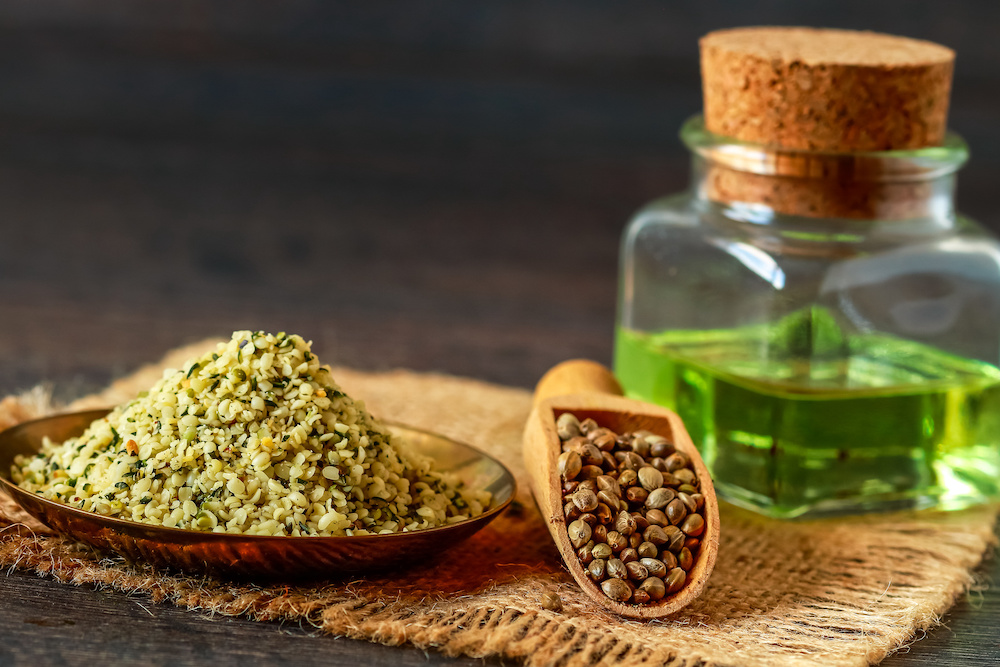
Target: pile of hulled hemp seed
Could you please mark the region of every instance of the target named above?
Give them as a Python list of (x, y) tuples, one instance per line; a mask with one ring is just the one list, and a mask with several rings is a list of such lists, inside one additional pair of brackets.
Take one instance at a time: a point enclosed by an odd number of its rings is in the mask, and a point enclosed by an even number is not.
[(558, 416), (557, 427), (563, 450), (558, 461), (568, 536), (586, 573), (609, 598), (617, 602), (643, 605), (658, 601), (683, 589), (697, 558), (704, 529), (704, 497), (699, 491), (699, 481), (687, 458), (667, 438), (646, 431), (618, 434), (588, 418), (582, 421), (567, 411)]

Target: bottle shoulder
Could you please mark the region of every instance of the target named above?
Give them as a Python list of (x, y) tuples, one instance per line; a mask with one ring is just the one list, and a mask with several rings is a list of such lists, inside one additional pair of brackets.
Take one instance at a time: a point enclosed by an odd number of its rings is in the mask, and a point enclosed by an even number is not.
[(828, 254), (849, 255), (879, 253), (899, 248), (915, 247), (926, 250), (937, 248), (943, 252), (992, 255), (1000, 250), (1000, 240), (987, 228), (966, 216), (958, 215), (948, 219), (875, 220), (819, 219), (727, 210), (693, 196), (688, 191), (656, 199), (637, 211), (626, 226), (623, 238), (625, 244), (670, 242), (705, 243), (713, 244), (734, 242), (794, 254)]
[(652, 226), (674, 226), (689, 227), (700, 224), (699, 212), (694, 199), (687, 190), (661, 197), (648, 203), (637, 211), (629, 221), (628, 228), (642, 228)]
[(627, 227), (622, 242), (622, 266), (626, 272), (657, 264), (707, 280), (735, 280), (753, 273), (774, 285), (805, 282), (824, 286), (876, 282), (907, 275), (946, 276), (950, 279), (1000, 286), (1000, 242), (988, 229), (961, 215), (944, 225), (928, 221), (873, 221), (785, 219), (763, 224), (735, 221), (705, 208), (685, 193), (655, 200), (638, 212)]

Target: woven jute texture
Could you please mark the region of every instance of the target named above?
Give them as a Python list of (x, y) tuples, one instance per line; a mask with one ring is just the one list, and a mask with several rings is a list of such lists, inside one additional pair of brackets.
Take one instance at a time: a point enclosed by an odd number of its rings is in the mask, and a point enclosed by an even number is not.
[[(530, 406), (530, 393), (466, 379), (401, 371), (371, 374), (335, 368), (335, 376), (348, 392), (365, 400), (373, 413), (468, 442), (502, 459), (519, 479), (518, 503), (485, 530), (435, 560), (399, 572), (293, 588), (229, 583), (160, 572), (103, 557), (49, 533), (6, 502), (1, 506), (0, 565), (33, 571), (69, 584), (103, 586), (179, 606), (270, 621), (282, 620), (309, 624), (323, 632), (396, 645), (405, 643), (454, 655), (500, 656), (535, 665), (661, 664), (692, 667), (696, 665), (863, 665), (877, 661), (933, 625), (956, 598), (974, 583), (970, 573), (992, 544), (997, 507), (954, 513), (906, 513), (834, 521), (782, 522), (767, 520), (725, 505), (722, 512), (722, 537), (717, 567), (702, 597), (672, 618), (651, 622), (625, 621), (592, 607), (567, 574), (531, 498), (520, 458), (520, 437)], [(158, 378), (161, 366), (177, 366), (195, 350), (189, 348), (172, 354), (161, 364), (142, 370), (72, 407), (106, 405), (130, 398)], [(0, 402), (0, 428), (50, 410), (38, 392)], [(542, 609), (542, 595), (551, 591), (561, 595), (564, 607), (558, 612)]]

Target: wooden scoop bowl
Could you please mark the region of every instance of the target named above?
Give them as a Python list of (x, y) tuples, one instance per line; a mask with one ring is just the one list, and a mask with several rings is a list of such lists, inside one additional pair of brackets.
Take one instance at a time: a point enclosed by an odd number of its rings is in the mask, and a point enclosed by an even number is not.
[[(569, 571), (586, 594), (601, 606), (621, 616), (639, 619), (660, 618), (676, 612), (698, 597), (704, 588), (713, 569), (717, 555), (720, 527), (717, 499), (709, 473), (678, 416), (665, 408), (623, 397), (621, 388), (610, 371), (599, 363), (583, 360), (571, 360), (555, 366), (538, 383), (534, 397), (534, 407), (526, 425), (523, 442), (524, 458), (535, 500)], [(704, 497), (703, 515), (705, 526), (695, 563), (682, 590), (645, 605), (617, 602), (608, 597), (588, 576), (567, 534), (558, 458), (562, 451), (556, 425), (557, 417), (570, 411), (581, 420), (589, 418), (619, 434), (640, 430), (647, 430), (671, 440), (678, 451), (688, 457), (700, 483), (700, 491)]]

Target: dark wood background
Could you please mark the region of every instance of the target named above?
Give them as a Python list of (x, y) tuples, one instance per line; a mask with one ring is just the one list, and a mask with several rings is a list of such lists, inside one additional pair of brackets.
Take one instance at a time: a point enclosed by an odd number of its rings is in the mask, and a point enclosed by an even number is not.
[[(681, 121), (700, 109), (696, 38), (711, 29), (752, 24), (817, 25), (872, 29), (939, 41), (959, 51), (950, 125), (971, 143), (973, 159), (960, 176), (959, 207), (999, 231), (996, 185), (1000, 175), (1000, 4), (995, 1), (690, 2), (569, 0), (537, 2), (469, 0), (421, 2), (9, 0), (0, 4), (0, 388), (4, 393), (47, 382), (61, 400), (89, 391), (182, 343), (243, 328), (296, 331), (313, 340), (324, 359), (359, 368), (437, 370), (529, 388), (548, 366), (575, 355), (610, 361), (619, 234), (632, 211), (653, 198), (685, 187), (689, 160), (676, 137)], [(0, 578), (0, 662), (7, 664), (202, 664), (235, 662), (266, 665), (296, 651), (305, 664), (423, 664), (439, 656), (306, 635), (303, 630), (204, 617), (117, 594), (73, 589), (17, 573)], [(886, 665), (994, 664), (1000, 660), (1000, 594), (990, 591), (961, 602), (944, 627)], [(1000, 575), (995, 562), (979, 571), (986, 580)]]

